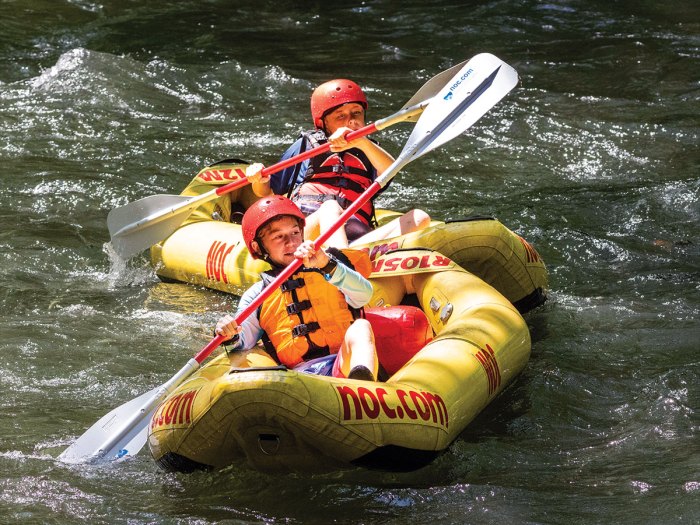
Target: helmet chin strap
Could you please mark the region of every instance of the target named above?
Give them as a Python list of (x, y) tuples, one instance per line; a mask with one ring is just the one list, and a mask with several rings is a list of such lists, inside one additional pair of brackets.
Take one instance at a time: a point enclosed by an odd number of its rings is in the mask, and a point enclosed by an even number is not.
[(276, 270), (282, 269), (286, 267), (286, 266), (287, 265), (278, 263), (271, 259), (270, 255), (263, 249), (261, 255), (260, 253), (261, 258), (269, 264)]
[(272, 260), (269, 253), (265, 249), (261, 242), (258, 240), (257, 242), (259, 250), (259, 256), (274, 268), (277, 269), (283, 268), (287, 265), (283, 264), (279, 264)]

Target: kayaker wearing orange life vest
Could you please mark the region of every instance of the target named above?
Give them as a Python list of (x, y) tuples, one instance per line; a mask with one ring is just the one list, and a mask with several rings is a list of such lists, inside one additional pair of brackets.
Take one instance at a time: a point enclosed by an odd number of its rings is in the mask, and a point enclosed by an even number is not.
[(274, 278), (296, 258), (303, 259), (303, 266), (267, 298), (255, 314), (251, 315), (238, 325), (233, 316), (225, 315), (216, 325), (217, 334), (234, 339), (235, 349), (251, 349), (261, 338), (267, 351), (281, 363), (291, 368), (311, 359), (337, 354), (331, 375), (355, 379), (376, 380), (379, 367), (371, 324), (365, 319), (359, 318), (360, 310), (372, 297), (372, 285), (366, 278), (370, 272), (369, 256), (364, 251), (331, 249), (315, 251), (311, 241), (303, 242), (304, 216), (296, 205), (286, 197), (274, 195), (257, 200), (245, 213), (242, 222), (243, 239), (253, 258), (263, 258), (272, 265), (272, 269), (261, 274), (262, 280), (249, 288), (240, 299), (239, 312), (247, 307)]
[[(262, 177), (261, 172), (264, 166), (258, 163), (250, 165), (246, 173), (251, 180), (256, 195), (287, 194), (307, 217), (305, 238), (315, 239), (327, 223), (331, 223), (394, 161), (393, 157), (367, 136), (348, 143), (345, 138), (346, 133), (365, 126), (365, 111), (368, 106), (365, 94), (355, 82), (345, 79), (336, 79), (322, 84), (315, 89), (311, 97), (311, 112), (315, 129), (302, 133), (300, 137), (282, 156), (282, 160), (327, 142), (331, 144), (330, 151), (291, 167), (269, 177)], [(364, 243), (391, 237), (427, 227), (430, 223), (430, 216), (421, 210), (415, 209), (374, 230), (374, 207), (371, 200), (357, 212), (347, 223), (345, 229), (349, 240)]]

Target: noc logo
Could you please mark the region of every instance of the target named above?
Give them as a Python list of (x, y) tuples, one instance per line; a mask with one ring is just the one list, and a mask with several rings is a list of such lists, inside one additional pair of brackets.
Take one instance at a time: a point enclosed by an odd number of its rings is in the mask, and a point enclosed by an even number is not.
[(474, 70), (470, 68), (451, 86), (449, 92), (442, 98), (447, 101), (448, 101), (453, 97), (453, 93), (456, 88), (458, 88), (461, 83), (468, 77), (472, 74)]

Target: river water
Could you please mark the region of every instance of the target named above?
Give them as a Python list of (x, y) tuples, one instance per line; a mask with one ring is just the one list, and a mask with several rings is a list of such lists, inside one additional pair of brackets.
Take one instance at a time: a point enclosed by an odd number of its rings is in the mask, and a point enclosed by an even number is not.
[[(696, 2), (553, 0), (549, 2), (501, 0), (478, 2), (368, 0), (361, 2), (56, 0), (5, 0), (0, 3), (0, 316), (0, 523), (317, 523), (321, 524), (700, 523), (699, 373), (700, 369), (700, 151), (700, 8)], [(522, 84), (466, 134), (407, 166), (381, 198), (380, 205), (403, 210), (418, 206), (443, 219), (490, 213), (534, 244), (549, 266), (551, 286), (548, 304), (527, 315), (533, 338), (532, 357), (525, 371), (434, 464), (411, 474), (392, 474), (355, 470), (329, 475), (265, 475), (237, 466), (216, 473), (164, 474), (145, 452), (130, 461), (106, 466), (61, 464), (55, 457), (103, 414), (168, 379), (209, 340), (216, 318), (236, 305), (232, 297), (188, 285), (159, 283), (144, 254), (124, 264), (110, 254), (105, 218), (109, 210), (148, 195), (178, 193), (202, 166), (230, 156), (272, 163), (301, 128), (309, 127), (308, 97), (315, 84), (346, 75), (367, 87), (371, 120), (394, 113), (429, 77), (484, 50), (495, 54), (518, 69)], [(379, 134), (383, 147), (397, 154), (411, 131), (407, 124)]]

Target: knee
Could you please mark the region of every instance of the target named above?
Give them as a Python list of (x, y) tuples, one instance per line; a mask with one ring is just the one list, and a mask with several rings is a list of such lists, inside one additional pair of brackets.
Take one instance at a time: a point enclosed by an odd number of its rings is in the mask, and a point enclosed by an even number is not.
[(414, 223), (418, 229), (426, 228), (431, 223), (431, 218), (428, 213), (420, 209), (413, 209), (413, 217)]
[(425, 228), (430, 225), (431, 219), (427, 213), (420, 209), (414, 209), (406, 213), (402, 219), (405, 221), (404, 231), (402, 233), (419, 230)]
[(343, 210), (339, 203), (335, 200), (331, 199), (332, 200), (327, 200), (322, 203), (319, 208), (320, 212), (325, 214), (339, 216), (342, 214)]
[(363, 318), (358, 318), (353, 322), (351, 326), (356, 330), (366, 332), (371, 332), (372, 328), (370, 323), (367, 319)]
[(346, 333), (346, 339), (359, 342), (360, 341), (369, 341), (373, 342), (374, 338), (372, 328), (370, 322), (365, 319), (361, 318), (356, 320), (351, 324)]

